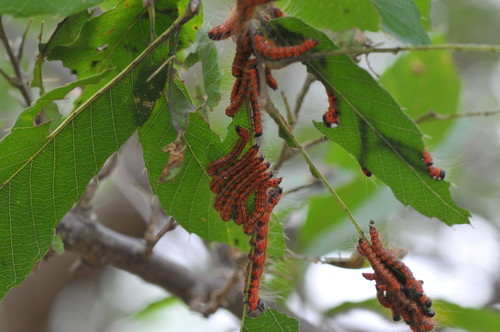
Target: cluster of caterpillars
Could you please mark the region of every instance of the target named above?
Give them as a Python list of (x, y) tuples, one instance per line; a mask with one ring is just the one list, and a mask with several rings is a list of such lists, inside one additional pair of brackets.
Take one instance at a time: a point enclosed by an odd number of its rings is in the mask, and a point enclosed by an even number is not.
[(410, 327), (414, 332), (423, 332), (432, 331), (434, 324), (432, 318), (435, 314), (431, 307), (433, 302), (424, 294), (422, 286), (423, 282), (415, 279), (412, 272), (407, 266), (394, 256), (390, 250), (384, 248), (377, 231), (371, 224), (370, 229), (371, 245), (364, 239), (360, 237), (357, 249), (360, 254), (368, 259), (375, 273), (362, 273), (367, 280), (374, 280), (376, 283), (377, 298), (381, 305), (391, 310), (393, 318), (396, 321), (403, 319)]
[[(231, 93), (230, 104), (226, 109), (226, 115), (233, 117), (241, 108), (247, 100), (250, 104), (252, 114), (253, 130), (256, 137), (262, 135), (262, 114), (259, 102), (260, 91), (259, 68), (255, 55), (257, 54), (267, 62), (272, 62), (299, 57), (319, 43), (315, 40), (309, 38), (299, 45), (289, 46), (279, 46), (274, 42), (265, 38), (260, 32), (251, 33), (249, 26), (257, 10), (258, 5), (268, 4), (271, 0), (238, 0), (234, 9), (229, 18), (224, 23), (213, 28), (208, 33), (209, 38), (213, 40), (221, 40), (232, 37), (236, 43), (236, 51), (232, 66), (232, 75), (236, 78)], [(327, 127), (337, 126), (339, 122), (336, 98), (333, 92), (327, 89), (329, 107), (322, 119)], [(285, 16), (281, 10), (271, 5), (267, 5), (260, 13), (262, 18), (267, 20)], [(271, 73), (271, 68), (266, 64), (262, 64), (266, 85), (274, 90), (279, 86)]]
[[(229, 154), (211, 162), (208, 166), (207, 171), (210, 176), (214, 176), (210, 183), (210, 188), (216, 195), (214, 206), (225, 222), (233, 218), (236, 224), (241, 225), (245, 234), (252, 235), (250, 242), (251, 250), (248, 256), (249, 262), (247, 269), (247, 280), (245, 284), (245, 291), (249, 312), (256, 312), (264, 307), (258, 296), (259, 287), (266, 256), (268, 225), (271, 214), (275, 206), (281, 198), (282, 190), (279, 186), (282, 178), (273, 178), (273, 173), (267, 171), (271, 164), (264, 162), (264, 157), (258, 155), (259, 148), (257, 144), (252, 146), (240, 157), (249, 140), (250, 134), (245, 128), (237, 126), (238, 141)], [(249, 214), (248, 205), (253, 195), (253, 211)]]

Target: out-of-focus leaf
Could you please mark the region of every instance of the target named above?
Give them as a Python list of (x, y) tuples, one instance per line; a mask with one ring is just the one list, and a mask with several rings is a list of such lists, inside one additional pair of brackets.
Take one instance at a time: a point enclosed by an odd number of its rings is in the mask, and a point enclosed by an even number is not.
[[(358, 162), (391, 188), (397, 199), (405, 205), (410, 205), (426, 216), (438, 218), (446, 224), (468, 223), (469, 212), (458, 207), (451, 198), (449, 191), (450, 184), (445, 181), (436, 181), (429, 176), (426, 166), (421, 161), (424, 146), (421, 132), (414, 122), (403, 112), (391, 96), (364, 70), (359, 67), (347, 56), (334, 56), (305, 63), (309, 72), (335, 93), (337, 97), (340, 116), (340, 126), (336, 128), (328, 128), (322, 123), (314, 123), (317, 129), (357, 158)], [(338, 49), (325, 34), (296, 19), (290, 18), (284, 18), (270, 22), (292, 42), (297, 43), (305, 38), (311, 38), (320, 41), (315, 50), (322, 51)]]
[(375, 8), (369, 0), (352, 0), (310, 1), (305, 5), (303, 0), (289, 0), (284, 8), (285, 13), (300, 18), (318, 28), (323, 28), (335, 31), (343, 30), (356, 27), (362, 30), (378, 31), (379, 27), (380, 17)]
[(64, 254), (65, 250), (64, 245), (62, 238), (58, 235), (55, 235), (52, 240), (52, 244), (51, 247), (56, 253), (60, 255)]
[(79, 12), (96, 5), (103, 0), (18, 0), (14, 1), (8, 0), (0, 0), (0, 15), (5, 14), (21, 17), (26, 17), (44, 14), (52, 14), (62, 16), (67, 16)]
[(150, 319), (151, 315), (157, 313), (157, 312), (173, 305), (178, 304), (180, 303), (179, 299), (175, 297), (167, 297), (163, 299), (152, 303), (151, 303), (143, 309), (136, 313), (133, 318), (138, 319), (143, 319), (145, 320)]
[(268, 309), (256, 318), (252, 318), (246, 317), (241, 328), (241, 331), (246, 332), (273, 332), (277, 331), (284, 332), (299, 332), (299, 324), (297, 320), (279, 312), (273, 309)]
[(430, 44), (431, 42), (427, 34), (420, 23), (420, 13), (413, 0), (371, 0), (371, 1), (377, 9), (382, 19), (382, 28), (387, 32), (402, 40), (410, 43), (414, 45), (421, 45)]
[[(305, 222), (301, 228), (299, 242), (300, 247), (305, 252), (317, 254), (323, 254), (317, 251), (312, 247), (320, 248), (319, 243), (325, 239), (338, 248), (341, 244), (334, 240), (331, 234), (333, 229), (339, 226), (345, 217), (345, 213), (338, 203), (329, 195), (324, 196), (318, 196), (311, 198), (307, 217)], [(359, 176), (357, 180), (337, 189), (337, 192), (344, 201), (349, 203), (349, 208), (353, 211), (364, 203), (367, 199), (371, 198), (370, 194), (373, 194), (377, 188), (372, 184), (367, 184), (365, 179)]]
[[(441, 327), (453, 327), (465, 330), (469, 332), (497, 332), (500, 322), (500, 314), (492, 309), (486, 308), (465, 308), (450, 302), (442, 300), (435, 300), (432, 307), (436, 314), (436, 320)], [(326, 311), (325, 315), (332, 316), (351, 310), (361, 308), (377, 312), (384, 316), (389, 320), (391, 319), (389, 310), (381, 306), (375, 298), (360, 302), (345, 302), (337, 306)]]
[(428, 30), (431, 28), (430, 13), (431, 1), (429, 0), (414, 0), (415, 3), (421, 15), (420, 20), (421, 23), (424, 29)]
[(436, 312), (436, 316), (441, 325), (463, 329), (469, 332), (497, 332), (500, 325), (500, 314), (499, 312), (489, 308), (466, 308), (447, 301), (440, 300), (438, 301), (434, 301), (433, 308)]
[[(441, 114), (452, 114), (457, 112), (460, 93), (460, 78), (449, 51), (437, 51), (435, 52), (416, 52), (403, 55), (381, 76), (380, 81), (411, 117), (415, 119), (431, 111)], [(442, 139), (452, 124), (450, 121), (423, 122), (419, 125), (426, 134), (433, 138), (432, 142), (435, 143)]]

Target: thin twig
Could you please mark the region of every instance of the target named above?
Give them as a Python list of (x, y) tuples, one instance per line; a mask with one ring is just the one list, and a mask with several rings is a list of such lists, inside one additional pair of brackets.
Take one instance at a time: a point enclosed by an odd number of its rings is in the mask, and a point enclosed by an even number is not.
[(2, 17), (0, 14), (0, 39), (4, 46), (6, 51), (15, 74), (15, 80), (14, 78), (15, 85), (21, 93), (24, 99), (26, 106), (30, 106), (33, 100), (31, 91), (27, 83), (24, 79), (24, 76), (21, 70), (20, 63), (14, 53), (10, 44), (3, 25)]
[(283, 193), (284, 196), (296, 192), (313, 187), (318, 185), (322, 182), (319, 179), (315, 178), (312, 181), (306, 184), (295, 187), (288, 190)]
[(295, 117), (296, 119), (298, 116), (298, 114), (301, 108), (306, 95), (312, 83), (316, 80), (314, 76), (308, 73), (307, 74), (304, 84), (303, 85), (303, 86), (299, 92), (296, 99), (294, 111)]
[(280, 94), (282, 98), (287, 116), (287, 120), (291, 127), (293, 128), (296, 121), (296, 120), (292, 112), (289, 104), (288, 99), (283, 91), (280, 91)]
[(146, 79), (146, 83), (147, 81), (148, 83), (162, 71), (174, 58), (175, 60), (175, 54), (171, 56), (162, 64)]
[(468, 117), (489, 116), (499, 114), (500, 110), (496, 110), (477, 112), (467, 112), (451, 114), (440, 114), (434, 111), (435, 110), (430, 110), (429, 112), (421, 116), (414, 120), (417, 123), (429, 122), (434, 121), (442, 121), (455, 119), (459, 118)]
[(30, 19), (22, 36), (21, 43), (18, 50), (17, 54), (17, 58), (18, 62), (21, 62), (23, 54), (25, 42), (27, 38), (27, 35), (30, 29), (33, 19)]
[(319, 178), (346, 214), (348, 218), (356, 229), (362, 238), (366, 239), (363, 231), (343, 200), (327, 180), (324, 175), (320, 172), (311, 158), (303, 146), (298, 142), (288, 126), (270, 99), (267, 103), (266, 111), (276, 123), (285, 137), (285, 139), (291, 142), (299, 151), (306, 161), (313, 176)]
[(16, 81), (10, 76), (1, 68), (0, 69), (0, 75), (13, 87), (18, 88), (18, 85)]
[(177, 223), (173, 217), (169, 217), (165, 225), (155, 234), (154, 232), (159, 220), (158, 215), (162, 214), (160, 205), (158, 199), (154, 198), (154, 201), (151, 213), (151, 219), (146, 229), (144, 237), (146, 243), (145, 247), (144, 256), (148, 259), (151, 255), (155, 246), (162, 237), (168, 232), (175, 229), (177, 227)]
[[(279, 169), (283, 163), (299, 153), (299, 151), (295, 149), (290, 148), (285, 142), (280, 156), (278, 160), (274, 165), (274, 169)], [(314, 146), (320, 143), (328, 141), (329, 140), (325, 137), (327, 136), (322, 136), (309, 142), (303, 144), (304, 149), (308, 150), (309, 149)]]
[(77, 204), (81, 209), (86, 210), (90, 209), (90, 202), (94, 197), (100, 183), (104, 179), (109, 176), (114, 169), (117, 163), (118, 159), (118, 153), (114, 153), (106, 162), (100, 171), (90, 182), (86, 188), (82, 196)]

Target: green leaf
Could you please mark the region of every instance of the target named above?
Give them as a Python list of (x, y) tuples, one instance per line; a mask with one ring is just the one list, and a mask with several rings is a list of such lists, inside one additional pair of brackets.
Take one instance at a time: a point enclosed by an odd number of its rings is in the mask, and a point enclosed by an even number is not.
[[(150, 26), (147, 10), (140, 1), (123, 1), (117, 7), (87, 21), (82, 25), (83, 18), (79, 17), (72, 20), (64, 21), (55, 32), (45, 49), (45, 53), (49, 60), (61, 60), (66, 67), (74, 74), (81, 78), (90, 76), (110, 68), (115, 69), (110, 74), (110, 78), (125, 67), (146, 48), (150, 40), (149, 30)], [(177, 13), (176, 1), (168, 1), (167, 15), (158, 12), (156, 26), (157, 31), (161, 33), (173, 22)], [(166, 1), (158, 1), (157, 5), (166, 6)]]
[(427, 30), (431, 29), (430, 11), (431, 9), (431, 1), (429, 0), (414, 0), (415, 3), (421, 15), (420, 20), (421, 25), (422, 24), (423, 28)]
[(303, 0), (289, 0), (284, 8), (285, 12), (302, 19), (315, 27), (329, 29), (333, 31), (343, 30), (356, 27), (362, 30), (378, 31), (380, 18), (374, 7), (369, 0), (349, 0), (309, 1), (305, 6)]
[(25, 17), (44, 14), (50, 14), (62, 16), (70, 15), (81, 11), (96, 5), (103, 0), (18, 0), (14, 1), (8, 0), (0, 0), (0, 15), (9, 14), (14, 16)]
[(103, 77), (107, 75), (106, 71), (99, 74), (80, 80), (75, 81), (68, 84), (64, 86), (54, 89), (48, 92), (38, 99), (33, 105), (26, 109), (21, 113), (17, 119), (13, 129), (30, 127), (33, 125), (33, 121), (38, 114), (38, 113), (42, 111), (45, 106), (50, 104), (54, 101), (63, 99), (69, 92), (77, 87), (91, 84), (95, 84), (102, 80)]
[[(4, 296), (8, 289), (21, 282), (29, 272), (35, 261), (39, 260), (50, 246), (55, 225), (80, 197), (89, 181), (98, 171), (107, 158), (127, 140), (141, 123), (138, 104), (154, 105), (155, 99), (143, 100), (143, 96), (134, 96), (135, 86), (147, 84), (152, 91), (150, 95), (158, 98), (164, 86), (165, 78), (147, 83), (145, 79), (160, 66), (165, 52), (164, 44), (156, 44), (152, 46), (111, 81), (70, 115), (54, 132), (44, 139), (40, 139), (47, 124), (33, 127), (28, 114), (33, 117), (36, 111), (24, 112), (16, 126), (17, 131), (10, 134), (10, 144), (15, 144), (19, 141), (24, 141), (25, 150), (16, 153), (17, 165), (2, 163), (3, 177), (0, 189), (0, 236), (0, 297)], [(12, 140), (16, 136), (20, 140)], [(31, 140), (31, 146), (26, 140)]]
[[(460, 77), (454, 64), (452, 54), (448, 51), (437, 51), (433, 52), (421, 52), (409, 53), (402, 56), (379, 78), (381, 83), (407, 112), (413, 118), (417, 118), (431, 111), (435, 111), (439, 114), (453, 114), (457, 112), (460, 98)], [(435, 143), (443, 138), (452, 125), (452, 121), (430, 121), (419, 125), (426, 134), (432, 138), (432, 142)], [(443, 42), (440, 38), (439, 42)]]
[(175, 297), (167, 297), (161, 300), (151, 303), (141, 310), (134, 314), (133, 318), (141, 320), (149, 320), (152, 316), (160, 311), (173, 305), (181, 303), (179, 299)]
[(497, 332), (500, 325), (500, 316), (499, 312), (489, 308), (467, 308), (442, 300), (434, 301), (433, 307), (436, 312), (436, 316), (441, 325), (463, 329), (469, 332)]
[(51, 248), (58, 254), (61, 255), (65, 253), (64, 243), (62, 239), (59, 235), (55, 235), (52, 240)]
[(382, 19), (382, 28), (387, 32), (402, 40), (410, 43), (414, 45), (421, 45), (430, 44), (431, 42), (427, 34), (420, 23), (420, 13), (413, 0), (370, 0), (377, 9)]
[(85, 23), (92, 17), (87, 11), (84, 11), (79, 13), (69, 16), (59, 23), (49, 39), (47, 43), (43, 43), (39, 45), (39, 52), (45, 57), (50, 54), (55, 47), (60, 46), (67, 46), (74, 42), (79, 36), (82, 28)]
[(299, 332), (299, 324), (297, 320), (279, 312), (273, 309), (268, 309), (256, 318), (245, 317), (245, 320), (241, 323), (243, 324), (241, 330), (244, 332), (273, 332), (277, 331), (282, 332)]
[(205, 90), (207, 97), (207, 105), (210, 107), (214, 107), (219, 103), (221, 96), (221, 73), (218, 62), (218, 53), (214, 42), (209, 39), (205, 29), (203, 29), (198, 33), (197, 38), (198, 45), (197, 52), (202, 65), (203, 79)]
[[(450, 302), (442, 300), (434, 300), (433, 307), (436, 313), (436, 319), (440, 327), (453, 327), (465, 330), (469, 332), (497, 332), (500, 321), (500, 316), (498, 312), (488, 308), (465, 308)], [(351, 310), (363, 308), (364, 309), (377, 312), (384, 316), (389, 320), (392, 320), (390, 311), (379, 304), (377, 300), (375, 298), (360, 302), (345, 302), (329, 310), (324, 314), (330, 317)]]
[(177, 133), (171, 122), (167, 103), (162, 99), (158, 104), (153, 114), (143, 128), (138, 130), (139, 140), (142, 146), (145, 164), (153, 191), (157, 195), (166, 213), (174, 217), (187, 231), (195, 233), (207, 241), (218, 241), (242, 248), (243, 250), (248, 251), (248, 236), (244, 235), (240, 227), (233, 222), (223, 222), (218, 213), (213, 207), (215, 195), (209, 191), (209, 183), (211, 179), (206, 172), (206, 168), (209, 162), (225, 154), (231, 149), (237, 139), (235, 131), (231, 127), (225, 142), (221, 145), (219, 140), (198, 113), (191, 114), (187, 129), (183, 134), (184, 142), (187, 147), (184, 153), (183, 167), (174, 179), (168, 182), (158, 184), (157, 181), (168, 160), (168, 155), (162, 151), (162, 147), (166, 146), (177, 138)]
[[(367, 168), (376, 176), (391, 188), (396, 198), (405, 205), (410, 205), (424, 215), (437, 218), (449, 225), (460, 223), (468, 223), (469, 212), (458, 207), (450, 197), (448, 182), (434, 180), (428, 175), (426, 166), (420, 161), (424, 147), (421, 132), (414, 122), (403, 112), (391, 96), (364, 70), (359, 67), (347, 56), (336, 56), (305, 63), (308, 71), (335, 93), (337, 97), (340, 116), (340, 126), (336, 128), (326, 128), (323, 123), (315, 122), (316, 128), (330, 139), (336, 142), (355, 157), (361, 165)], [(273, 22), (280, 25), (283, 35), (288, 30), (296, 31), (288, 34), (289, 38), (295, 38), (295, 43), (306, 38), (313, 38), (319, 41), (315, 51), (330, 51), (338, 49), (325, 34), (310, 27), (299, 20), (291, 18), (284, 18)], [(299, 30), (304, 36), (296, 34)]]

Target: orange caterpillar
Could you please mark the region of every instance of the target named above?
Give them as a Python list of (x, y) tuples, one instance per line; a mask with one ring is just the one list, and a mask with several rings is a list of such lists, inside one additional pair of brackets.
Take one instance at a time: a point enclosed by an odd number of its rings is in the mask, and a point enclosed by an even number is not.
[(223, 211), (223, 209), (227, 209), (226, 201), (229, 199), (231, 195), (237, 194), (233, 192), (233, 190), (237, 184), (241, 181), (251, 172), (253, 168), (259, 166), (259, 158), (254, 158), (253, 160), (249, 161), (244, 165), (242, 170), (227, 181), (215, 200), (214, 206), (216, 211)]
[(291, 46), (278, 46), (273, 42), (264, 38), (264, 36), (260, 34), (253, 35), (254, 39), (255, 51), (267, 58), (275, 60), (280, 60), (297, 57), (305, 53), (319, 43), (317, 41), (312, 39), (308, 39), (299, 45)]
[(252, 49), (251, 40), (249, 34), (246, 34), (243, 38), (237, 41), (235, 57), (234, 56), (232, 67), (232, 75), (237, 78), (241, 77), (243, 73), (243, 69), (245, 65), (249, 59), (252, 53)]
[(213, 40), (220, 40), (225, 39), (233, 35), (237, 36), (246, 30), (246, 26), (255, 15), (256, 6), (268, 3), (273, 0), (237, 0), (236, 6), (233, 10), (228, 19), (223, 23), (211, 29), (208, 33), (209, 38)]
[[(282, 194), (282, 191), (280, 187), (274, 187), (266, 194), (267, 198), (267, 204), (265, 213), (261, 219), (258, 222), (255, 228), (254, 238), (249, 242), (252, 248), (251, 255), (249, 254), (250, 261), (247, 267), (247, 279), (244, 284), (246, 288), (245, 293), (247, 296), (248, 312), (251, 314), (257, 313), (258, 310), (263, 311), (263, 304), (258, 295), (259, 288), (266, 257), (267, 241), (269, 219), (273, 209), (280, 199)], [(247, 280), (249, 276), (251, 280)]]
[[(237, 214), (234, 219), (236, 224), (240, 225), (246, 223), (248, 219), (248, 216), (246, 203), (251, 194), (255, 192), (258, 189), (260, 192), (265, 185), (272, 177), (274, 175), (270, 172), (266, 173), (256, 174), (253, 178), (249, 180), (250, 183), (246, 184), (239, 192), (238, 200), (237, 198), (236, 202), (237, 210)], [(266, 168), (269, 168), (270, 164), (266, 162)], [(245, 233), (249, 234), (252, 232), (248, 233), (245, 230)]]
[(238, 156), (240, 155), (247, 143), (249, 138), (249, 132), (245, 129), (237, 125), (236, 131), (239, 136), (238, 142), (233, 148), (229, 154), (210, 163), (207, 168), (208, 175), (215, 175), (219, 169), (227, 166), (231, 163), (235, 161)]
[(339, 114), (337, 104), (337, 100), (335, 95), (334, 92), (325, 87), (328, 98), (328, 101), (329, 105), (328, 110), (323, 116), (323, 121), (326, 127), (337, 127), (339, 124)]
[(243, 226), (244, 233), (251, 235), (258, 220), (262, 219), (266, 212), (267, 202), (267, 192), (269, 188), (280, 188), (274, 190), (273, 193), (281, 195), (281, 189), (282, 188), (278, 187), (282, 180), (282, 178), (278, 178), (276, 179), (272, 179), (261, 185), (255, 196), (255, 200), (254, 211), (246, 221)]
[(432, 158), (430, 154), (427, 150), (423, 150), (421, 161), (426, 165), (429, 175), (433, 178), (437, 180), (443, 180), (445, 176), (445, 171), (433, 166), (433, 162)]
[(361, 169), (364, 175), (368, 177), (371, 177), (372, 176), (372, 172), (367, 169), (367, 168), (363, 166)]
[(249, 81), (246, 77), (242, 79), (237, 79), (233, 86), (233, 90), (231, 94), (231, 104), (227, 107), (225, 111), (226, 115), (231, 116), (229, 117), (234, 117), (241, 107), (246, 100), (249, 88)]
[(250, 188), (254, 187), (253, 191), (255, 191), (255, 184), (259, 184), (259, 178), (268, 179), (271, 174), (267, 173), (263, 173), (270, 167), (270, 163), (258, 163), (246, 174), (245, 174), (243, 179), (236, 184), (233, 188), (230, 188), (231, 194), (227, 198), (224, 204), (226, 208), (221, 212), (221, 216), (222, 220), (226, 221), (232, 218), (232, 209), (237, 203), (241, 196), (241, 192), (250, 187)]
[[(231, 167), (223, 171), (217, 175), (213, 178), (210, 184), (210, 188), (213, 193), (219, 194), (227, 181), (227, 180), (232, 178), (243, 170), (250, 161), (254, 159), (257, 154), (260, 146), (256, 144), (250, 148), (240, 160), (239, 160)], [(260, 163), (265, 159), (262, 156), (258, 158)]]
[(422, 285), (422, 281), (416, 280), (411, 271), (405, 264), (400, 261), (388, 250), (384, 248), (377, 231), (372, 225), (370, 228), (371, 246), (364, 238), (359, 238), (358, 251), (362, 256), (366, 257), (374, 269), (374, 273), (364, 273), (363, 276), (368, 280), (376, 281), (377, 297), (381, 305), (392, 310), (393, 320), (399, 320), (402, 318), (410, 327), (415, 332), (424, 332), (432, 330), (434, 326), (432, 318), (435, 314), (431, 308), (432, 302), (423, 292)]

